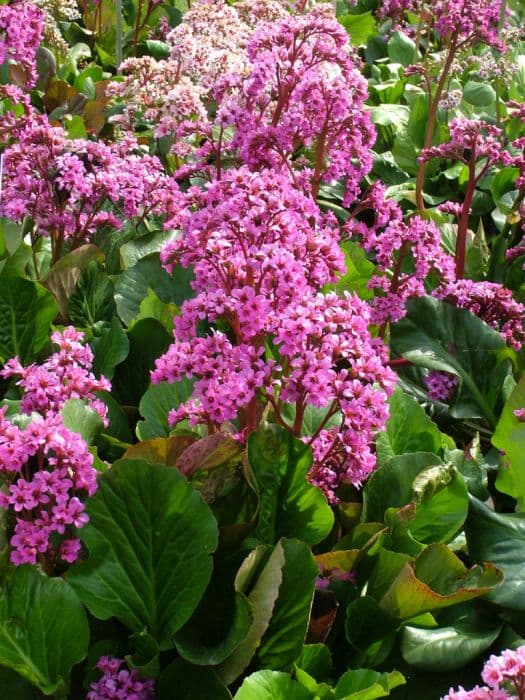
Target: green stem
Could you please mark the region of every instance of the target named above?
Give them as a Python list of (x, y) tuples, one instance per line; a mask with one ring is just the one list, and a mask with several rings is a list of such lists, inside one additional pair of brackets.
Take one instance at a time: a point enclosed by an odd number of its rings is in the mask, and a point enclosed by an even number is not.
[(123, 39), (122, 16), (122, 0), (115, 0), (116, 18), (116, 71), (118, 75), (120, 72), (120, 67), (122, 63), (123, 59)]

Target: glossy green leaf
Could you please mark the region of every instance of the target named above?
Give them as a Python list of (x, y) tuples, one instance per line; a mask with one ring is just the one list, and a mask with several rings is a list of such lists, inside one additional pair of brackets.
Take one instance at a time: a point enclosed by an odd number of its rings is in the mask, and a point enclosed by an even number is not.
[(483, 417), (494, 426), (496, 422), (496, 413), (501, 397), (501, 388), (508, 371), (509, 352), (500, 334), (468, 311), (459, 309), (430, 297), (425, 297), (409, 301), (407, 316), (391, 327), (391, 343), (394, 351), (417, 366), (450, 372), (459, 378), (460, 385), (451, 405), (452, 415), (458, 418)]
[(174, 661), (162, 671), (156, 690), (156, 700), (173, 700), (174, 696), (186, 700), (231, 700), (231, 694), (212, 669), (193, 665), (180, 658)]
[(525, 514), (499, 514), (471, 496), (469, 514), (465, 528), (469, 555), (475, 562), (490, 562), (501, 569), (504, 574), (503, 584), (489, 594), (487, 598), (499, 605), (520, 610), (525, 610), (525, 579), (523, 573), (525, 569)]
[(496, 100), (496, 93), (488, 81), (482, 83), (474, 81), (469, 81), (464, 85), (463, 92), (463, 98), (472, 105), (479, 107), (487, 106), (493, 104)]
[(404, 684), (405, 680), (402, 674), (397, 671), (393, 671), (389, 673), (383, 673), (368, 669), (355, 669), (347, 672), (341, 676), (335, 688), (335, 700), (374, 700), (378, 698), (389, 696), (391, 690)]
[(335, 291), (341, 294), (345, 292), (353, 292), (363, 299), (371, 299), (374, 293), (368, 289), (368, 283), (374, 272), (375, 267), (367, 258), (363, 249), (356, 242), (346, 241), (340, 245), (345, 255), (346, 272), (335, 283), (324, 286), (324, 291)]
[(296, 540), (282, 539), (281, 544), (284, 554), (283, 576), (277, 599), (268, 628), (261, 640), (256, 656), (256, 663), (262, 668), (277, 670), (290, 670), (292, 664), (299, 656), (302, 650), (307, 632), (316, 579), (319, 572), (309, 547), (303, 542)]
[(212, 578), (205, 594), (188, 622), (177, 633), (174, 640), (177, 650), (182, 657), (193, 664), (211, 666), (220, 664), (245, 640), (254, 621), (254, 616), (251, 604), (244, 594), (227, 586), (227, 579), (223, 570), (219, 569)]
[(49, 340), (50, 326), (58, 311), (58, 308), (52, 294), (41, 285), (32, 281), (16, 277), (0, 277), (0, 362), (4, 362), (11, 357), (18, 356), (21, 362), (25, 364), (34, 360), (37, 354)]
[(261, 426), (256, 432), (251, 434), (248, 440), (248, 456), (251, 472), (256, 485), (260, 501), (257, 525), (252, 535), (255, 542), (274, 543), (281, 537), (296, 537), (310, 544), (316, 544), (327, 536), (333, 526), (333, 513), (321, 491), (307, 482), (306, 477), (312, 464), (312, 456), (311, 449), (280, 426), (269, 424)]
[(268, 670), (263, 670), (252, 674), (246, 678), (240, 688), (234, 696), (234, 700), (313, 700), (312, 694), (303, 686), (298, 682), (292, 679), (288, 674), (280, 672)]
[(194, 295), (189, 283), (193, 277), (191, 270), (176, 268), (171, 276), (162, 267), (158, 254), (152, 254), (139, 260), (130, 268), (121, 273), (115, 280), (115, 299), (119, 316), (124, 323), (128, 324), (139, 314), (141, 301), (146, 297), (149, 289), (153, 290), (158, 298), (165, 302), (171, 302), (178, 306), (186, 299)]
[[(484, 595), (500, 584), (504, 577), (500, 570), (489, 564), (482, 567), (476, 566), (468, 570), (452, 551), (442, 544), (434, 544), (427, 547), (419, 556), (412, 566), (408, 561), (402, 566), (388, 588), (382, 595), (379, 601), (381, 608), (390, 615), (401, 620), (406, 620), (427, 611), (439, 609)], [(376, 566), (381, 570), (383, 552)]]
[(359, 14), (347, 14), (338, 16), (338, 20), (345, 28), (350, 36), (350, 40), (353, 46), (361, 46), (366, 44), (370, 38), (377, 34), (376, 20), (370, 11)]
[(501, 629), (501, 624), (491, 624), (470, 622), (460, 623), (454, 626), (426, 629), (410, 626), (404, 627), (401, 632), (401, 652), (404, 659), (407, 663), (414, 667), (433, 672), (442, 672), (461, 668), (485, 652), (497, 638)]
[(69, 584), (59, 578), (49, 578), (30, 565), (15, 567), (5, 586), (0, 589), (0, 663), (12, 669), (38, 687), (47, 695), (64, 695), (68, 688), (71, 667), (82, 660), (87, 654), (89, 636), (88, 623), (83, 607)]
[(363, 493), (363, 507), (361, 517), (361, 522), (382, 522), (387, 508), (400, 508), (409, 503), (413, 494), (412, 488), (414, 480), (419, 473), (428, 468), (443, 464), (440, 458), (433, 454), (424, 451), (392, 457), (381, 467), (373, 472), (366, 484)]
[(87, 561), (76, 564), (68, 571), (68, 580), (94, 616), (104, 620), (114, 616), (131, 630), (138, 632), (145, 630), (158, 641), (161, 650), (172, 646), (172, 637), (190, 617), (202, 596), (210, 579), (212, 566), (211, 555), (217, 545), (218, 538), (216, 522), (210, 510), (190, 484), (174, 469), (137, 460), (122, 460), (101, 476), (97, 493), (88, 501), (87, 510), (91, 522), (80, 532), (89, 552)]
[(74, 432), (79, 433), (88, 445), (92, 445), (96, 437), (102, 430), (104, 426), (102, 420), (97, 412), (88, 406), (84, 400), (80, 399), (69, 399), (64, 404), (60, 412), (65, 427)]
[(115, 315), (110, 322), (101, 322), (97, 323), (92, 327), (93, 333), (93, 337), (90, 342), (94, 357), (93, 364), (93, 371), (97, 377), (102, 375), (110, 379), (113, 377), (116, 366), (125, 360), (129, 352), (129, 340), (117, 317)]
[(151, 318), (146, 318), (136, 323), (128, 330), (129, 352), (125, 360), (116, 367), (112, 384), (114, 397), (123, 405), (138, 406), (144, 394), (149, 387), (151, 382), (150, 374), (155, 365), (155, 360), (167, 350), (171, 340), (171, 336), (159, 322)]
[(388, 57), (394, 62), (406, 66), (414, 63), (417, 56), (416, 46), (413, 40), (399, 30), (392, 33), (392, 34), (387, 44)]
[(424, 452), (437, 454), (442, 445), (441, 433), (436, 425), (427, 415), (422, 407), (410, 396), (404, 392), (401, 388), (397, 387), (389, 400), (390, 410), (390, 417), (387, 423), (386, 430), (378, 435), (376, 442), (376, 448), (379, 466), (384, 464), (391, 457), (407, 453)]
[(71, 321), (78, 326), (89, 326), (99, 321), (111, 321), (115, 316), (116, 308), (114, 300), (114, 290), (113, 283), (105, 271), (102, 265), (96, 261), (91, 261), (83, 269), (73, 292), (70, 297), (67, 309)]
[(498, 490), (515, 498), (517, 502), (516, 511), (525, 512), (525, 422), (520, 421), (514, 414), (515, 409), (525, 409), (525, 374), (514, 389), (506, 402), (492, 438), (492, 444), (504, 452), (504, 458), (502, 458), (496, 482)]
[(138, 439), (145, 440), (156, 437), (167, 437), (171, 431), (168, 425), (168, 414), (170, 410), (176, 408), (190, 398), (193, 391), (193, 382), (185, 378), (183, 380), (170, 384), (166, 382), (151, 385), (143, 395), (139, 405), (139, 411), (144, 420), (137, 423), (136, 431)]

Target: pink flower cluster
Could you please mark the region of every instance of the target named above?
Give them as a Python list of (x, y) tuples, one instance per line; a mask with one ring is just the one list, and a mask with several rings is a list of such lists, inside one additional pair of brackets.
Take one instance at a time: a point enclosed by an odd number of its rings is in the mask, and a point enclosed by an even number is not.
[[(235, 126), (232, 146), (239, 151), (241, 159), (252, 169), (267, 167), (289, 172), (297, 187), (309, 187), (315, 199), (321, 183), (344, 178), (346, 183), (345, 205), (349, 205), (357, 196), (360, 180), (371, 168), (370, 145), (376, 138), (368, 113), (362, 108), (367, 95), (366, 82), (357, 69), (348, 44), (348, 35), (323, 6), (318, 6), (305, 16), (290, 16), (278, 22), (262, 24), (248, 41), (247, 53), (250, 63), (249, 75), (226, 75), (218, 83), (214, 93), (219, 105), (216, 121), (223, 128)], [(313, 153), (313, 168), (308, 160), (297, 158), (297, 152), (309, 148)]]
[(402, 24), (405, 18), (405, 13), (409, 12), (428, 19), (432, 17), (435, 30), (442, 39), (452, 36), (457, 44), (462, 46), (474, 42), (482, 42), (504, 52), (505, 46), (498, 34), (501, 5), (501, 0), (446, 0), (436, 0), (432, 2), (426, 2), (422, 0), (382, 0), (378, 9), (378, 16), (383, 19), (389, 17), (393, 19), (395, 26)]
[(450, 401), (458, 385), (459, 381), (457, 376), (448, 372), (442, 371), (434, 370), (429, 372), (425, 380), (428, 390), (428, 398), (433, 401), (441, 401), (447, 403)]
[(55, 261), (59, 256), (65, 240), (71, 249), (88, 240), (93, 233), (104, 226), (119, 228), (124, 220), (137, 218), (142, 219), (151, 214), (171, 216), (178, 211), (178, 190), (173, 180), (164, 174), (159, 160), (141, 152), (135, 140), (128, 136), (120, 142), (109, 144), (82, 139), (69, 140), (63, 128), (50, 126), (45, 116), (31, 120), (20, 132), (18, 142), (10, 146), (4, 153), (4, 185), (0, 214), (14, 221), (21, 221), (28, 216), (35, 222), (36, 235), (51, 236)]
[[(380, 235), (370, 229), (364, 241), (365, 250), (374, 250), (379, 269), (385, 274), (373, 276), (368, 286), (382, 291), (383, 295), (374, 297), (372, 303), (374, 309), (373, 320), (375, 324), (382, 324), (389, 320), (393, 322), (402, 318), (406, 312), (406, 303), (410, 298), (425, 296), (426, 292), (425, 283), (430, 273), (436, 272), (442, 281), (447, 282), (454, 279), (454, 260), (441, 248), (441, 233), (434, 223), (415, 216), (406, 223), (400, 220), (395, 220), (387, 226)], [(403, 266), (409, 256), (412, 262), (409, 273)], [(391, 278), (385, 273), (394, 270)]]
[[(256, 173), (245, 167), (225, 172), (221, 180), (194, 194), (195, 208), (188, 208), (182, 215), (182, 234), (168, 243), (160, 256), (169, 271), (175, 263), (194, 267), (196, 297), (185, 302), (175, 322), (174, 343), (157, 362), (152, 381), (176, 381), (185, 376), (197, 378), (193, 399), (169, 414), (171, 423), (184, 419), (219, 426), (244, 414), (244, 429), (254, 430), (258, 414), (257, 403), (271, 402), (278, 419), (284, 403), (296, 405), (297, 423), (288, 427), (299, 435), (305, 406), (326, 407), (331, 415), (340, 414), (338, 430), (322, 430), (310, 437), (316, 458), (311, 477), (332, 499), (339, 481), (349, 478), (357, 484), (372, 470), (376, 462), (369, 446), (387, 418), (386, 396), (393, 387), (394, 376), (385, 366), (386, 352), (381, 340), (373, 341), (368, 333), (369, 309), (358, 297), (319, 294), (320, 289), (344, 271), (344, 259), (338, 244), (340, 232), (332, 215), (322, 215), (314, 201), (297, 189), (286, 175), (266, 169)], [(196, 334), (199, 320), (227, 325), (232, 335), (216, 330), (201, 338)], [(280, 356), (277, 360), (265, 352), (265, 342), (270, 336)]]
[(433, 158), (443, 158), (456, 160), (468, 164), (483, 160), (483, 172), (485, 172), (492, 166), (499, 164), (506, 166), (513, 164), (513, 157), (504, 147), (502, 130), (480, 119), (455, 118), (449, 123), (450, 135), (450, 141), (445, 143), (422, 150), (419, 161), (423, 162)]
[(525, 318), (525, 306), (514, 300), (511, 291), (497, 283), (462, 279), (442, 285), (435, 294), (438, 298), (459, 308), (467, 309), (500, 332), (506, 343), (517, 350), (521, 348), (525, 340), (524, 322)]
[(111, 389), (111, 383), (104, 376), (97, 380), (91, 372), (93, 356), (90, 346), (82, 344), (83, 334), (71, 326), (60, 332), (56, 332), (51, 335), (52, 341), (59, 349), (41, 364), (33, 364), (27, 367), (22, 366), (17, 357), (8, 360), (0, 374), (3, 378), (20, 377), (16, 384), (22, 388), (24, 393), (20, 405), (20, 410), (30, 416), (34, 412), (45, 416), (58, 414), (66, 401), (73, 398), (86, 400), (88, 405), (97, 412), (107, 427), (107, 407), (93, 392)]
[(467, 691), (461, 687), (456, 691), (451, 688), (443, 700), (504, 700), (515, 698), (522, 700), (525, 696), (525, 646), (521, 646), (514, 650), (509, 649), (505, 650), (498, 656), (492, 655), (486, 663), (481, 674), (482, 679), (486, 685)]
[(70, 563), (76, 561), (80, 548), (80, 541), (74, 537), (72, 528), (82, 528), (89, 519), (78, 496), (82, 493), (92, 495), (96, 490), (96, 471), (93, 467), (93, 458), (81, 436), (64, 427), (59, 416), (52, 413), (45, 417), (35, 417), (23, 428), (10, 422), (6, 417), (5, 408), (0, 410), (0, 472), (9, 485), (6, 490), (0, 493), (0, 507), (14, 511), (14, 533), (11, 538), (11, 561), (16, 565), (35, 564), (40, 554), (52, 560), (57, 556)]
[(6, 62), (16, 65), (24, 71), (24, 78), (15, 82), (28, 89), (34, 87), (37, 79), (36, 64), (36, 52), (42, 40), (44, 15), (42, 11), (32, 3), (19, 0), (11, 4), (0, 4), (0, 66)]
[(104, 656), (98, 660), (97, 667), (103, 674), (99, 680), (91, 684), (90, 689), (87, 695), (87, 700), (154, 700), (154, 679), (140, 680), (138, 671), (134, 669), (130, 671), (123, 667), (126, 663), (121, 659)]
[(83, 334), (70, 327), (61, 332), (52, 333), (51, 340), (59, 349), (41, 365), (22, 366), (17, 358), (8, 361), (0, 373), (3, 378), (20, 377), (17, 383), (24, 391), (20, 404), (20, 411), (32, 418), (18, 425), (8, 421), (5, 408), (0, 410), (0, 472), (9, 485), (6, 493), (0, 493), (0, 506), (15, 512), (14, 533), (10, 541), (12, 547), (11, 560), (14, 564), (35, 564), (39, 554), (52, 560), (58, 555), (63, 560), (70, 563), (76, 560), (80, 549), (80, 541), (72, 536), (72, 528), (81, 528), (88, 520), (83, 504), (78, 496), (82, 493), (92, 495), (96, 489), (96, 471), (93, 467), (93, 458), (82, 438), (64, 426), (59, 413), (66, 401), (71, 398), (85, 399), (106, 423), (107, 408), (93, 393), (98, 390), (110, 389), (111, 385), (106, 378), (96, 379), (90, 371), (93, 357), (90, 348), (81, 344)]

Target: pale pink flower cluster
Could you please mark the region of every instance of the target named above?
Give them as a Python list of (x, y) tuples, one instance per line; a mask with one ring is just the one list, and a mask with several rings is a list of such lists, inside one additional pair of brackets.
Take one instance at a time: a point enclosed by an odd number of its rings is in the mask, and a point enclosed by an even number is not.
[(95, 391), (111, 390), (111, 383), (104, 376), (97, 380), (91, 371), (93, 354), (89, 346), (82, 344), (83, 334), (71, 326), (60, 332), (56, 332), (51, 335), (51, 340), (59, 349), (41, 364), (34, 364), (24, 367), (16, 357), (8, 360), (0, 374), (3, 378), (20, 377), (16, 383), (23, 391), (23, 397), (20, 404), (21, 411), (29, 415), (35, 412), (44, 416), (59, 413), (66, 401), (73, 398), (85, 400), (90, 407), (98, 413), (107, 427), (107, 406), (95, 396)]
[(491, 655), (484, 667), (481, 676), (485, 686), (477, 686), (473, 689), (468, 691), (461, 687), (457, 690), (450, 689), (448, 694), (441, 700), (505, 700), (513, 698), (525, 699), (525, 646), (521, 646), (514, 650), (508, 649), (503, 651), (499, 656)]
[[(254, 27), (262, 23), (280, 20), (288, 14), (278, 0), (259, 0), (255, 4), (247, 0), (230, 5), (224, 0), (197, 0), (184, 15), (181, 23), (166, 34), (166, 41), (172, 50), (169, 60), (156, 61), (153, 57), (131, 58), (122, 63), (123, 81), (110, 83), (106, 93), (123, 100), (123, 112), (111, 119), (128, 129), (133, 129), (136, 123), (142, 121), (152, 125), (155, 137), (174, 136), (176, 140), (183, 140), (188, 130), (191, 136), (208, 130), (208, 114), (212, 90), (219, 79), (228, 73), (244, 74), (250, 69), (245, 49)], [(175, 143), (174, 152), (181, 157), (187, 155), (192, 149), (182, 143)]]
[(136, 669), (128, 670), (125, 666), (125, 660), (104, 656), (97, 661), (97, 667), (102, 673), (101, 678), (91, 684), (90, 689), (87, 695), (87, 700), (152, 700), (155, 696), (154, 689), (155, 679), (140, 680), (139, 673)]
[(37, 79), (36, 60), (36, 52), (42, 40), (44, 17), (43, 12), (32, 3), (19, 0), (11, 4), (0, 4), (0, 65), (6, 62), (14, 64), (23, 70), (24, 76), (22, 80), (17, 82), (28, 89), (34, 87)]

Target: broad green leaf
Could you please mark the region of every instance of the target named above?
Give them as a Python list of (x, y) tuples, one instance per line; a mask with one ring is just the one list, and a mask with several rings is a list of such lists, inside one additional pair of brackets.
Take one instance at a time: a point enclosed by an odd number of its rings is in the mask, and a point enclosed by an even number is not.
[(89, 326), (99, 321), (111, 321), (115, 316), (116, 308), (114, 300), (114, 290), (113, 283), (105, 271), (102, 265), (96, 261), (92, 261), (82, 270), (74, 291), (70, 297), (67, 309), (72, 322), (79, 326)]
[(361, 46), (366, 44), (370, 38), (377, 34), (377, 27), (375, 18), (370, 11), (358, 14), (347, 14), (339, 16), (338, 20), (346, 29), (350, 37), (351, 44), (354, 46)]
[(419, 149), (424, 146), (425, 136), (429, 117), (428, 98), (426, 94), (417, 94), (410, 108), (410, 115), (407, 127), (407, 133), (413, 145)]
[(347, 641), (352, 645), (357, 657), (356, 662), (362, 665), (376, 665), (382, 662), (390, 652), (395, 638), (395, 634), (398, 627), (398, 621), (390, 616), (381, 608), (376, 600), (370, 596), (366, 595), (357, 598), (349, 603), (346, 611), (345, 628)]
[(122, 267), (124, 270), (132, 268), (137, 262), (143, 258), (155, 253), (159, 253), (167, 238), (167, 233), (164, 231), (156, 231), (145, 236), (133, 239), (123, 244), (120, 248), (120, 258)]
[(283, 579), (283, 568), (285, 564), (285, 556), (283, 546), (279, 542), (273, 549), (266, 562), (263, 562), (270, 548), (262, 545), (253, 550), (244, 561), (237, 574), (235, 581), (235, 587), (237, 591), (246, 595), (253, 608), (253, 623), (245, 638), (234, 651), (219, 667), (218, 673), (227, 685), (231, 684), (248, 666), (254, 656), (262, 638), (269, 625)]
[(390, 410), (390, 417), (387, 423), (386, 430), (378, 435), (376, 443), (376, 448), (379, 465), (383, 465), (390, 457), (407, 453), (420, 452), (425, 452), (437, 454), (441, 447), (442, 441), (441, 433), (436, 425), (427, 415), (422, 407), (410, 396), (404, 392), (401, 388), (397, 387), (389, 400)]
[(185, 700), (231, 700), (231, 694), (212, 669), (193, 665), (180, 658), (174, 661), (162, 671), (156, 689), (156, 700), (172, 700), (175, 696)]
[(218, 536), (216, 523), (211, 512), (200, 496), (177, 470), (159, 465), (151, 465), (141, 460), (121, 460), (99, 478), (99, 490), (86, 504), (90, 522), (80, 533), (90, 553), (87, 561), (75, 565), (68, 571), (68, 579), (79, 596), (94, 616), (104, 620), (114, 616), (132, 631), (139, 632), (145, 629), (158, 643), (161, 650), (171, 648), (173, 636), (189, 618), (202, 596), (210, 579), (212, 567), (211, 554), (217, 546)]
[(303, 686), (299, 682), (292, 679), (288, 674), (280, 672), (268, 670), (263, 670), (252, 674), (246, 678), (234, 697), (234, 700), (314, 700), (312, 694)]
[(308, 644), (304, 645), (301, 654), (295, 661), (295, 666), (301, 669), (319, 681), (329, 681), (333, 673), (333, 665), (330, 650), (325, 644)]
[(321, 491), (307, 482), (306, 478), (312, 463), (311, 449), (280, 426), (267, 423), (249, 436), (248, 443), (248, 457), (251, 471), (260, 500), (258, 523), (252, 535), (254, 541), (269, 543), (275, 542), (281, 537), (296, 537), (310, 544), (316, 544), (327, 536), (333, 526), (333, 513)]
[(177, 267), (171, 276), (162, 268), (158, 254), (152, 254), (137, 261), (134, 266), (121, 273), (115, 280), (115, 300), (119, 316), (124, 323), (128, 324), (139, 314), (141, 302), (147, 295), (150, 288), (160, 300), (166, 303), (171, 302), (178, 306), (186, 299), (194, 295), (189, 283), (193, 277), (193, 271)]
[(410, 502), (413, 493), (412, 489), (414, 480), (419, 473), (428, 468), (443, 464), (440, 458), (433, 454), (424, 451), (392, 457), (381, 467), (372, 473), (363, 490), (363, 508), (361, 518), (361, 522), (382, 522), (387, 508), (401, 508)]
[(324, 286), (324, 291), (335, 291), (341, 294), (346, 291), (356, 293), (361, 299), (371, 299), (373, 296), (373, 292), (367, 288), (368, 283), (374, 272), (375, 267), (366, 257), (365, 253), (359, 245), (353, 242), (350, 241), (342, 243), (341, 247), (345, 255), (346, 272), (335, 283)]
[(404, 659), (408, 664), (417, 668), (434, 672), (442, 672), (461, 668), (487, 650), (497, 638), (501, 629), (501, 624), (491, 625), (478, 622), (460, 622), (456, 625), (431, 629), (408, 626), (404, 627), (401, 632), (401, 652)]
[(335, 688), (335, 700), (374, 700), (378, 698), (389, 696), (391, 690), (405, 683), (405, 679), (403, 675), (397, 671), (388, 672), (383, 673), (368, 669), (355, 669), (347, 672), (341, 676)]
[(495, 425), (497, 408), (501, 398), (501, 387), (508, 372), (508, 362), (509, 352), (500, 334), (468, 311), (459, 309), (430, 297), (425, 297), (409, 301), (407, 316), (391, 327), (391, 343), (394, 351), (417, 366), (450, 372), (459, 378), (460, 384), (452, 404), (452, 415), (458, 418), (485, 417), (490, 424)]
[(61, 316), (64, 318), (68, 318), (68, 305), (70, 298), (74, 291), (82, 271), (89, 263), (95, 260), (102, 260), (104, 256), (102, 252), (96, 245), (90, 244), (85, 244), (64, 256), (53, 265), (46, 277), (44, 284), (54, 295), (58, 303)]
[(173, 303), (161, 301), (153, 291), (149, 289), (147, 294), (140, 303), (139, 312), (137, 316), (130, 322), (130, 328), (139, 321), (145, 318), (153, 318), (160, 322), (163, 327), (169, 332), (173, 332), (174, 318), (177, 312), (177, 308)]
[(392, 34), (387, 44), (388, 55), (392, 62), (407, 66), (415, 62), (418, 56), (414, 41), (405, 34), (400, 31), (395, 31)]
[(57, 313), (58, 308), (52, 294), (41, 285), (32, 281), (16, 277), (0, 277), (0, 362), (4, 362), (11, 357), (18, 356), (23, 365), (34, 360), (37, 354), (49, 340), (50, 325)]
[(0, 666), (0, 687), (5, 698), (16, 698), (16, 700), (42, 700), (42, 694), (37, 688), (11, 669), (5, 666)]
[(220, 568), (214, 574), (206, 592), (189, 621), (177, 633), (174, 640), (178, 652), (183, 658), (192, 663), (200, 665), (213, 666), (220, 664), (245, 640), (254, 622), (254, 616), (251, 604), (244, 594), (229, 587), (227, 572)]
[(60, 578), (49, 578), (30, 565), (14, 568), (10, 577), (0, 592), (0, 663), (12, 669), (38, 687), (47, 695), (64, 695), (68, 688), (71, 667), (85, 658), (88, 648), (89, 632), (87, 619), (83, 607), (69, 584)]
[(175, 409), (191, 397), (193, 390), (193, 383), (185, 377), (182, 381), (171, 383), (165, 382), (150, 385), (140, 401), (139, 408), (140, 413), (144, 420), (137, 422), (136, 433), (139, 440), (145, 440), (156, 437), (167, 437), (171, 431), (168, 425), (168, 414), (171, 409)]
[(491, 105), (496, 101), (496, 93), (488, 81), (481, 83), (474, 81), (468, 81), (463, 88), (463, 98), (472, 105), (479, 107)]
[(125, 360), (129, 351), (129, 340), (117, 317), (115, 315), (110, 322), (101, 322), (97, 323), (92, 326), (93, 335), (90, 344), (94, 356), (93, 365), (93, 371), (96, 376), (104, 376), (110, 379), (113, 377), (116, 366)]
[(370, 112), (373, 123), (379, 126), (392, 126), (395, 128), (396, 132), (402, 128), (408, 125), (410, 114), (410, 110), (408, 106), (399, 104), (385, 103), (372, 107)]
[(307, 632), (316, 579), (319, 572), (309, 547), (302, 541), (282, 539), (281, 543), (284, 553), (283, 577), (269, 626), (262, 639), (256, 655), (256, 663), (262, 668), (277, 670), (290, 670), (292, 664), (299, 656), (302, 650)]
[(503, 571), (504, 575), (504, 580), (502, 585), (487, 595), (488, 599), (502, 606), (525, 611), (525, 579), (523, 575), (525, 568), (525, 514), (499, 514), (495, 512), (474, 497), (470, 497), (470, 509), (465, 528), (469, 555), (475, 562), (489, 562)]
[(516, 511), (525, 512), (525, 422), (520, 421), (514, 414), (515, 409), (525, 409), (525, 374), (514, 389), (506, 402), (492, 438), (493, 445), (504, 452), (498, 472), (496, 483), (498, 490), (511, 496), (517, 500)]
[[(427, 547), (416, 560), (413, 566), (408, 562), (405, 563), (379, 601), (381, 608), (390, 615), (401, 620), (406, 620), (427, 611), (439, 609), (481, 596), (498, 586), (504, 578), (502, 572), (489, 563), (483, 567), (476, 566), (468, 570), (445, 544), (434, 544)], [(381, 554), (376, 566), (381, 568)]]
[(159, 322), (151, 318), (147, 318), (136, 323), (128, 330), (129, 352), (125, 360), (116, 367), (112, 384), (114, 397), (123, 405), (138, 406), (144, 394), (150, 386), (150, 373), (154, 368), (155, 360), (163, 354), (167, 349), (171, 340), (171, 336)]
[(98, 413), (93, 409), (88, 406), (84, 400), (72, 398), (66, 401), (60, 412), (64, 426), (68, 429), (81, 435), (88, 445), (92, 445), (96, 437), (103, 429), (103, 423)]

